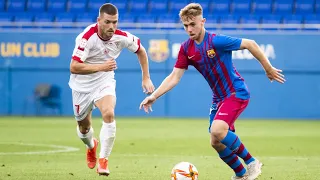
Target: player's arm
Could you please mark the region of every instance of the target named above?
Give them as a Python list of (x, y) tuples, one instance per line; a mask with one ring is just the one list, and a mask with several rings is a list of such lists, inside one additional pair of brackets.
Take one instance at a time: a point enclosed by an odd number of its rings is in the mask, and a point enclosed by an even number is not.
[(263, 53), (262, 51), (255, 41), (247, 39), (243, 39), (229, 36), (223, 35), (217, 35), (213, 40), (213, 44), (215, 44), (216, 48), (220, 49), (224, 51), (232, 51), (242, 49), (248, 49), (252, 54), (252, 55), (258, 59), (266, 71), (273, 68), (269, 61)]
[(141, 45), (140, 44), (140, 48), (136, 53), (141, 67), (142, 73), (142, 78), (145, 79), (149, 79), (150, 77), (149, 70), (149, 66), (147, 54), (145, 48)]
[(155, 88), (150, 78), (149, 68), (148, 57), (145, 49), (142, 45), (139, 38), (135, 36), (128, 32), (125, 32), (126, 36), (126, 37), (123, 42), (124, 47), (128, 48), (129, 51), (136, 53), (141, 67), (142, 75), (142, 88), (145, 93), (149, 94), (153, 92)]
[(259, 46), (254, 40), (246, 39), (242, 39), (241, 46), (240, 44), (240, 49), (245, 49), (249, 50), (252, 55), (259, 61), (265, 70), (266, 71), (271, 70), (272, 68), (272, 66), (270, 62), (266, 56), (265, 56), (263, 52)]
[(70, 72), (73, 74), (91, 74), (100, 71), (111, 71), (115, 69), (116, 69), (116, 63), (114, 59), (106, 60), (106, 62), (102, 64), (91, 64), (85, 63), (85, 62), (92, 47), (94, 43), (84, 38), (80, 39), (80, 35), (76, 40), (76, 44), (72, 55), (72, 59), (70, 65)]
[(182, 77), (186, 69), (188, 69), (188, 62), (186, 54), (184, 50), (184, 46), (182, 44), (181, 46), (178, 55), (178, 57), (174, 68), (170, 75), (165, 78), (161, 84), (150, 96), (145, 98), (141, 103), (140, 106), (140, 110), (142, 107), (147, 114), (149, 111), (149, 108), (152, 111), (151, 105), (160, 97), (169, 91), (177, 85)]
[(70, 72), (73, 74), (91, 74), (100, 71), (111, 71), (117, 68), (116, 65), (116, 63), (114, 59), (107, 60), (105, 63), (101, 64), (89, 64), (77, 61), (77, 60), (72, 59), (70, 65)]
[(169, 91), (176, 86), (179, 82), (185, 71), (185, 69), (175, 68), (177, 67), (175, 67), (169, 76), (166, 77), (158, 88), (148, 97), (143, 100), (140, 105), (140, 109), (143, 108), (146, 113), (149, 113), (149, 109), (152, 111), (151, 105), (160, 97)]
[(241, 46), (240, 44), (240, 49), (248, 49), (253, 56), (258, 60), (264, 69), (267, 75), (271, 82), (274, 80), (279, 81), (277, 82), (284, 83), (285, 81), (284, 76), (285, 75), (281, 74), (282, 70), (274, 68), (259, 46), (254, 40), (246, 39), (242, 39)]
[(182, 77), (184, 73), (188, 68), (189, 63), (187, 58), (184, 45), (181, 45), (180, 48), (177, 59), (176, 63), (173, 70), (169, 76), (168, 75), (157, 89), (151, 96), (152, 97), (154, 97), (154, 99), (157, 99), (164, 94), (176, 86)]
[(148, 94), (153, 92), (154, 91), (154, 87), (152, 82), (150, 78), (149, 68), (148, 57), (145, 49), (140, 43), (140, 46), (136, 53), (141, 67), (142, 75), (142, 83), (143, 91)]
[(186, 69), (174, 68), (170, 75), (165, 78), (161, 84), (154, 92), (151, 96), (154, 96), (155, 99), (157, 99), (169, 91), (177, 85), (182, 77)]

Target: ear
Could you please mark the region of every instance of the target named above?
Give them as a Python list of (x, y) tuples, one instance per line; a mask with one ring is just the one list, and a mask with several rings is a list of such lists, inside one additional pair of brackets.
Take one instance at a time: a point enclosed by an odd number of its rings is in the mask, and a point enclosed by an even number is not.
[(203, 18), (202, 21), (202, 23), (205, 23), (206, 22), (206, 18)]
[(98, 24), (101, 19), (99, 15), (97, 18), (97, 22)]

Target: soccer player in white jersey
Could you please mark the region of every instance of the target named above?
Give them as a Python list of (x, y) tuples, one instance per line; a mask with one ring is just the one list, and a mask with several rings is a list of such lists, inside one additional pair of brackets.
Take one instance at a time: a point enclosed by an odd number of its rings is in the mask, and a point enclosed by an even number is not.
[(118, 10), (113, 4), (107, 3), (100, 7), (97, 23), (89, 26), (81, 33), (77, 36), (75, 48), (73, 52), (70, 68), (71, 73), (69, 83), (72, 93), (73, 105), (75, 118), (78, 122), (77, 133), (79, 137), (87, 147), (87, 164), (89, 168), (93, 169), (97, 164), (96, 152), (98, 144), (98, 140), (93, 137), (93, 129), (91, 125), (91, 119), (92, 109), (96, 107), (100, 110), (103, 120), (103, 124), (100, 133), (100, 140), (101, 146), (97, 171), (98, 174), (107, 176), (110, 174), (108, 166), (108, 158), (112, 150), (116, 134), (116, 123), (114, 119), (114, 110), (116, 103), (116, 94), (115, 92), (116, 82), (114, 78), (114, 71), (117, 67), (115, 59), (119, 56), (123, 48), (127, 48), (130, 51), (136, 53), (140, 63), (142, 71), (142, 87), (145, 93), (152, 93), (154, 90), (154, 86), (150, 78), (149, 72), (148, 59), (145, 48), (141, 44), (139, 39), (135, 36), (127, 32), (117, 29), (118, 21)]

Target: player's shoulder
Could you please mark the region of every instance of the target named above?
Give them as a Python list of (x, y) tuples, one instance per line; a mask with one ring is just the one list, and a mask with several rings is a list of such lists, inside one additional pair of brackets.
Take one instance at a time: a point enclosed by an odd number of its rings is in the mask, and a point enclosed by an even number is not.
[(225, 39), (232, 38), (234, 37), (224, 34), (215, 34), (214, 38), (215, 37), (217, 39)]
[(215, 39), (221, 35), (221, 34), (214, 33), (206, 31), (207, 35), (208, 36), (207, 41), (211, 41)]
[(128, 37), (129, 33), (130, 34), (128, 31), (120, 30), (122, 29), (117, 29), (114, 34), (117, 36), (124, 37)]
[(88, 26), (78, 35), (79, 40), (80, 39), (84, 39), (88, 41), (97, 34), (98, 30), (97, 24), (92, 24)]
[(187, 48), (192, 42), (192, 40), (190, 38), (186, 40), (181, 43), (181, 47), (185, 48), (183, 49), (187, 49)]
[(181, 43), (181, 46), (184, 51), (188, 51), (188, 48), (192, 46), (194, 44), (194, 40), (193, 40), (189, 38), (190, 39), (188, 39)]
[(217, 34), (214, 34), (211, 39), (213, 42), (213, 43), (217, 45), (218, 44), (223, 43), (227, 41), (228, 41), (229, 38), (230, 37), (224, 34), (219, 34), (221, 33)]
[(114, 34), (112, 38), (112, 39), (117, 41), (120, 40), (120, 42), (126, 43), (130, 41), (135, 41), (135, 39), (139, 39), (139, 38), (131, 34), (130, 32), (119, 29), (117, 29)]
[(97, 24), (92, 24), (88, 26), (77, 36), (76, 41), (81, 47), (85, 47), (89, 44), (92, 44), (89, 46), (96, 44), (96, 39), (98, 28), (97, 29)]
[(127, 42), (128, 40), (131, 36), (131, 35), (128, 31), (120, 30), (122, 29), (117, 29), (114, 34), (112, 38), (114, 40), (123, 42)]

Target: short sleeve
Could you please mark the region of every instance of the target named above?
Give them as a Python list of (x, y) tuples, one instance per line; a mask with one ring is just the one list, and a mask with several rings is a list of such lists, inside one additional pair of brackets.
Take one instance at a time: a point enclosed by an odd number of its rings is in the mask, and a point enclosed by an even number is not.
[(140, 40), (139, 38), (135, 36), (128, 32), (125, 32), (126, 36), (125, 37), (125, 47), (129, 49), (128, 50), (135, 53), (139, 51), (141, 45)]
[(176, 63), (174, 67), (182, 69), (188, 69), (188, 67), (189, 63), (186, 55), (184, 49), (183, 45), (181, 45), (180, 48), (177, 59)]
[(215, 48), (220, 49), (224, 51), (228, 51), (239, 50), (242, 40), (243, 39), (239, 38), (223, 35), (216, 35), (212, 40), (215, 47)]
[(74, 51), (73, 49), (72, 59), (82, 63), (83, 62), (85, 61), (88, 56), (90, 49), (91, 48), (90, 45), (89, 41), (87, 39), (83, 38), (80, 35), (80, 38), (77, 38), (76, 41)]

